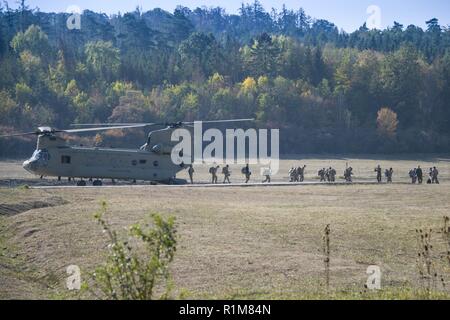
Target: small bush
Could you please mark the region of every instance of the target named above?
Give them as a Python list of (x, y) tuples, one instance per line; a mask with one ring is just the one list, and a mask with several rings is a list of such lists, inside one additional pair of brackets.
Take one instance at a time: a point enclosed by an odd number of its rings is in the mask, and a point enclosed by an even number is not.
[(109, 253), (105, 264), (97, 269), (93, 275), (94, 287), (91, 292), (98, 297), (110, 300), (149, 300), (153, 299), (155, 288), (161, 288), (163, 292), (159, 299), (165, 299), (169, 297), (171, 287), (170, 274), (168, 268), (174, 257), (176, 249), (176, 230), (173, 217), (165, 220), (157, 214), (152, 214), (153, 226), (146, 225), (143, 229), (142, 225), (133, 225), (129, 231), (129, 235), (143, 244), (145, 248), (144, 254), (138, 254), (136, 249), (127, 241), (119, 240), (117, 233), (110, 226), (104, 217), (108, 207), (103, 202), (101, 210), (94, 216), (110, 239), (108, 247)]

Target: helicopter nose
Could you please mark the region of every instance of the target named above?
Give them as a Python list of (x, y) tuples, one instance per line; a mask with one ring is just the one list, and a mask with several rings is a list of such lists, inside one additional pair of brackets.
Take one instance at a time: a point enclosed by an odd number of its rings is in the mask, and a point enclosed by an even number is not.
[(31, 173), (35, 170), (33, 170), (34, 167), (33, 162), (32, 162), (28, 160), (23, 163), (23, 168), (27, 171)]

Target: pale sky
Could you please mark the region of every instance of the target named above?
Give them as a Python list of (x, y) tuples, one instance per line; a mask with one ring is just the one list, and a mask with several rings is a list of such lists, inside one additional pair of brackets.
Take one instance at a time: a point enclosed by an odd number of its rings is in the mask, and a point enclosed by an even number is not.
[[(425, 21), (435, 17), (439, 19), (441, 25), (446, 26), (450, 25), (450, 0), (444, 0), (326, 0), (285, 0), (281, 1), (269, 0), (260, 0), (267, 12), (273, 7), (279, 9), (283, 3), (290, 9), (296, 9), (303, 7), (307, 13), (314, 18), (325, 19), (336, 24), (341, 29), (350, 32), (358, 28), (368, 19), (367, 8), (372, 5), (378, 6), (381, 11), (381, 24), (383, 28), (393, 25), (393, 21), (397, 21), (406, 26), (412, 23), (425, 28)], [(46, 0), (27, 0), (28, 5), (33, 8), (39, 7), (42, 12), (65, 12), (69, 6), (77, 6), (82, 10), (87, 9), (98, 12), (103, 12), (109, 14), (132, 11), (139, 5), (144, 11), (156, 8), (161, 8), (172, 13), (178, 4), (192, 9), (203, 6), (219, 6), (225, 8), (228, 13), (237, 13), (242, 2), (253, 2), (238, 0), (221, 0), (217, 1), (207, 0), (166, 0), (162, 1), (152, 0)], [(17, 7), (16, 0), (6, 0), (11, 8)]]

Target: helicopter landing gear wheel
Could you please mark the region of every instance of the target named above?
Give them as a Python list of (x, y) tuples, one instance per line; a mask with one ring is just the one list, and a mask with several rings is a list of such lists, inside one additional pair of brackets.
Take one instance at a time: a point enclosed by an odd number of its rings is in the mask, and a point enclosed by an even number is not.
[(93, 182), (93, 186), (100, 187), (103, 185), (101, 180), (94, 180)]
[(77, 186), (81, 187), (85, 187), (86, 185), (86, 181), (82, 180), (78, 181), (77, 182)]

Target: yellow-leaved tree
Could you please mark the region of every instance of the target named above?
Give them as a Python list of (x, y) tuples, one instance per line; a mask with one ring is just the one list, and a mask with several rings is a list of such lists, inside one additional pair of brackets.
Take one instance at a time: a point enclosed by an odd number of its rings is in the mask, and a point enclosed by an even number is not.
[(398, 123), (399, 123), (397, 115), (394, 111), (389, 108), (385, 107), (381, 108), (378, 112), (377, 119), (377, 129), (380, 135), (387, 137), (392, 138), (396, 136)]

